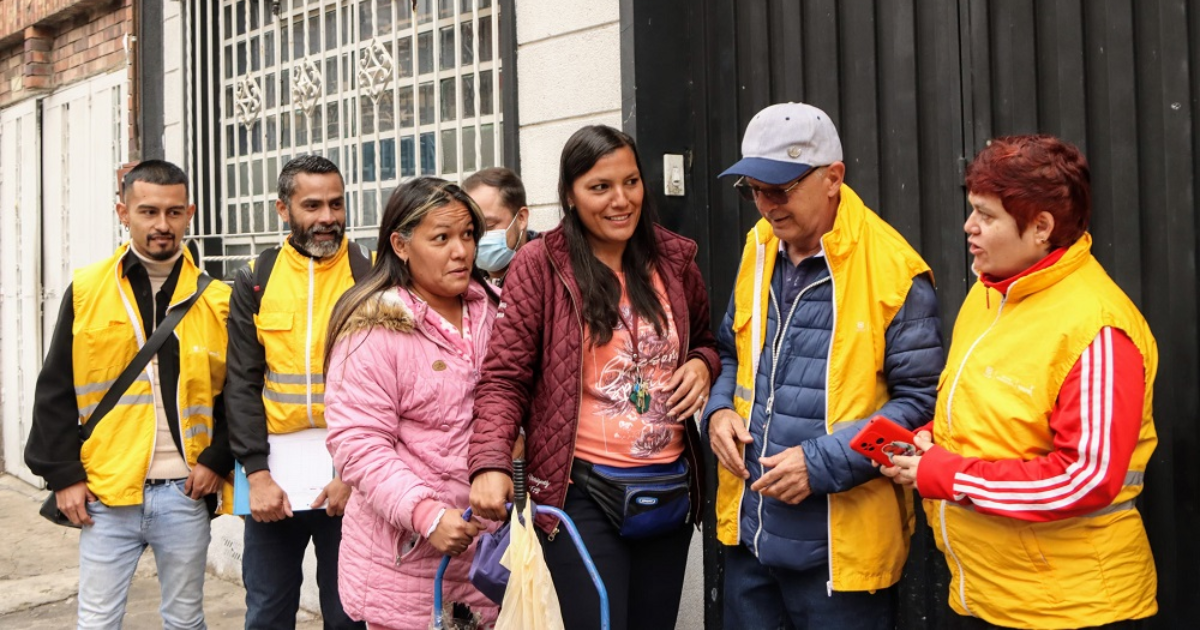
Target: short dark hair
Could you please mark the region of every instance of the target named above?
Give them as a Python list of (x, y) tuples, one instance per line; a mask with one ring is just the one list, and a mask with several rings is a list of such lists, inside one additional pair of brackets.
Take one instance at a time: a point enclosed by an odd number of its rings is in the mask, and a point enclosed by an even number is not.
[(278, 197), (286, 206), (290, 207), (290, 200), (295, 191), (295, 177), (299, 174), (321, 174), (336, 173), (344, 184), (344, 179), (336, 164), (322, 156), (307, 154), (295, 157), (286, 164), (278, 176), (277, 185)]
[(1029, 223), (1043, 210), (1054, 216), (1055, 226), (1049, 238), (1052, 248), (1068, 247), (1076, 242), (1088, 228), (1092, 210), (1089, 165), (1077, 147), (1054, 136), (1040, 134), (1007, 136), (993, 139), (966, 168), (965, 183), (968, 192), (980, 195), (994, 195), (999, 198), (1005, 209), (1015, 220), (1019, 233), (1024, 233)]
[(160, 186), (184, 185), (186, 192), (189, 182), (186, 174), (179, 166), (164, 160), (151, 159), (142, 161), (123, 176), (122, 184), (122, 199), (126, 198), (127, 194), (132, 190), (133, 184), (139, 181)]
[(491, 167), (480, 170), (464, 180), (461, 187), (468, 193), (481, 185), (485, 185), (497, 189), (501, 203), (515, 215), (521, 208), (526, 206), (526, 192), (522, 181), (516, 173), (510, 169), (502, 167)]

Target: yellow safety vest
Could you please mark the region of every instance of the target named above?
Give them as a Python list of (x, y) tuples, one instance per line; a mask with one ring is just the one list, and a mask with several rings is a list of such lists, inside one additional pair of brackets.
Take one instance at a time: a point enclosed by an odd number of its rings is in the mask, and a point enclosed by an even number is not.
[(934, 442), (953, 453), (990, 460), (1013, 459), (1030, 460), (1055, 450), (1048, 420), (1064, 380), (1104, 326), (1125, 331), (1143, 356), (1145, 375), (1145, 394), (1141, 430), (1122, 489), (1109, 507), (1094, 514), (1048, 522), (1029, 522), (1003, 516), (986, 515), (947, 501), (925, 500), (924, 507), (938, 546), (946, 555), (951, 573), (950, 604), (956, 612), (1003, 626), (1037, 628), (1079, 628), (1150, 616), (1157, 612), (1155, 566), (1141, 518), (1132, 501), (1141, 492), (1143, 473), (1157, 442), (1152, 415), (1152, 395), (1158, 360), (1156, 343), (1143, 316), (1090, 253), (1091, 237), (1086, 234), (1053, 265), (1015, 281), (1005, 298), (988, 297), (989, 288), (977, 281), (959, 313), (939, 390), (934, 425)]
[[(867, 418), (886, 403), (890, 396), (883, 374), (886, 330), (904, 303), (914, 278), (931, 270), (900, 234), (870, 210), (849, 186), (844, 185), (833, 229), (822, 237), (824, 253), (831, 272), (834, 295), (833, 334), (826, 376), (827, 432), (834, 432), (838, 424)], [(896, 491), (889, 479), (878, 478), (845, 492), (828, 495), (829, 519), (830, 581), (834, 591), (858, 591), (884, 589), (898, 581), (907, 556), (914, 521), (911, 496)], [(735, 411), (748, 423), (753, 405), (755, 380), (767, 327), (770, 283), (780, 242), (765, 219), (749, 232), (735, 287), (735, 315), (733, 324), (738, 360), (737, 385), (734, 398)], [(725, 545), (738, 545), (740, 508), (747, 483), (718, 466), (717, 537)]]
[(327, 328), (335, 303), (354, 283), (348, 252), (348, 239), (344, 239), (335, 255), (320, 259), (311, 258), (297, 251), (288, 240), (282, 246), (263, 292), (259, 312), (254, 317), (258, 339), (265, 351), (266, 369), (263, 397), (268, 433), (285, 434), (316, 427), (325, 427), (324, 410), (324, 378), (323, 367)]
[[(123, 271), (123, 261), (128, 251), (129, 243), (124, 244), (110, 258), (75, 271), (72, 284), (74, 317), (72, 349), (75, 390), (81, 423), (87, 422), (100, 400), (131, 361), (145, 341), (145, 329), (132, 287)], [(176, 409), (185, 459), (189, 467), (195, 466), (200, 453), (211, 444), (213, 433), (213, 399), (222, 392), (225, 377), (226, 327), (231, 289), (227, 285), (213, 281), (173, 330), (179, 345), (180, 360)], [(157, 424), (150, 370), (149, 364), (82, 446), (81, 454), (89, 488), (105, 506), (124, 506), (142, 504), (144, 483), (155, 445)], [(185, 247), (182, 266), (168, 309), (188, 299), (196, 290), (199, 271)], [(224, 496), (223, 508), (231, 505), (230, 496)]]

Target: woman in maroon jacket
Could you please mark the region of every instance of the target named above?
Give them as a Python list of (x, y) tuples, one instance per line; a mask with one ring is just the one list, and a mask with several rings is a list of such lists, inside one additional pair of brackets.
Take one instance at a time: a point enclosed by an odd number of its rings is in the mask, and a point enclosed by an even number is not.
[[(506, 519), (504, 504), (512, 498), (511, 451), (520, 429), (525, 430), (529, 491), (534, 502), (562, 507), (578, 526), (607, 586), (613, 629), (674, 627), (691, 537), (702, 499), (699, 437), (692, 416), (702, 408), (720, 365), (709, 321), (709, 301), (695, 258), (697, 244), (656, 225), (646, 196), (636, 146), (628, 135), (604, 125), (580, 129), (568, 140), (561, 158), (559, 194), (564, 213), (562, 225), (520, 250), (511, 265), (476, 397), (474, 431), (470, 445), (471, 503), (477, 515), (492, 519)], [(568, 630), (598, 627), (600, 605), (588, 575), (569, 540), (559, 536), (557, 519), (539, 516), (547, 562), (559, 593), (571, 593), (563, 614)]]

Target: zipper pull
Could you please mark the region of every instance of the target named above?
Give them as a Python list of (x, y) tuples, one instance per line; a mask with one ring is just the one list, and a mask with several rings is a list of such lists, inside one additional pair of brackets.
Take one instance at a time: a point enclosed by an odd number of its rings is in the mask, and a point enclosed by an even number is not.
[(547, 536), (547, 542), (554, 542), (556, 536), (559, 532), (559, 526), (556, 525), (555, 529)]

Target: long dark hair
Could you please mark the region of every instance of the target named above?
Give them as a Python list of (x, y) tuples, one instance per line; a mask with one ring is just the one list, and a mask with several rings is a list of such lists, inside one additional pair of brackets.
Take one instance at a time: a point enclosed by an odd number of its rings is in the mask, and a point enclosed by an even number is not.
[[(431, 177), (422, 177), (410, 181), (396, 188), (388, 200), (381, 223), (374, 264), (369, 274), (344, 293), (334, 306), (326, 336), (324, 371), (328, 371), (331, 352), (336, 341), (349, 322), (351, 317), (361, 304), (379, 292), (394, 286), (412, 287), (412, 276), (407, 264), (393, 253), (390, 235), (397, 233), (406, 241), (411, 239), (416, 228), (430, 212), (456, 201), (462, 203), (470, 212), (476, 245), (486, 230), (485, 220), (479, 207), (460, 187), (445, 180)], [(472, 267), (472, 277), (486, 288), (488, 283), (479, 268)], [(489, 298), (497, 302), (494, 292), (488, 291)]]
[[(625, 146), (632, 151), (640, 175), (644, 173), (635, 142), (628, 134), (604, 125), (582, 127), (570, 137), (563, 149), (560, 165), (559, 196), (564, 213), (563, 231), (568, 243), (571, 265), (582, 296), (582, 315), (596, 347), (609, 343), (620, 316), (621, 285), (615, 274), (595, 256), (587, 237), (587, 231), (570, 199), (574, 182), (593, 168), (600, 159)], [(641, 179), (644, 193), (639, 221), (621, 256), (626, 292), (634, 312), (639, 316), (653, 323), (660, 336), (666, 324), (665, 311), (654, 290), (651, 276), (658, 259), (658, 250), (654, 230), (656, 219), (651, 197)]]

